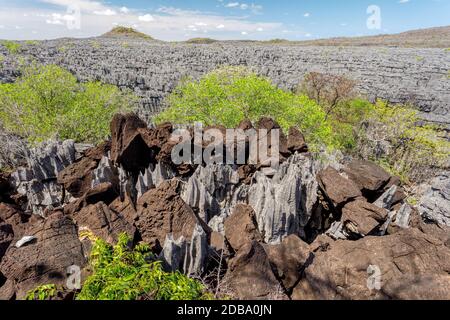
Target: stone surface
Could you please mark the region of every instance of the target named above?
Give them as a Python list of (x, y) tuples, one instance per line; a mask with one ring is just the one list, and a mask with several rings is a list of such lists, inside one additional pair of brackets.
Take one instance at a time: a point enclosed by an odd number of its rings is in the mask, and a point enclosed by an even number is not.
[(342, 212), (342, 216), (341, 220), (346, 233), (349, 233), (361, 236), (365, 236), (371, 234), (377, 230), (386, 220), (388, 216), (388, 211), (384, 209), (378, 207), (362, 200), (356, 200), (358, 201), (351, 202), (344, 206)]
[(186, 254), (184, 265), (184, 271), (186, 275), (193, 277), (201, 277), (204, 273), (209, 252), (208, 238), (208, 234), (206, 233), (201, 225), (197, 224), (194, 228), (190, 242)]
[(381, 167), (373, 163), (368, 161), (358, 160), (352, 160), (344, 169), (344, 170), (350, 180), (353, 180), (367, 198), (377, 197), (374, 200), (384, 191), (383, 189), (390, 180), (391, 176)]
[(231, 246), (235, 251), (239, 251), (240, 248), (249, 242), (254, 241), (262, 242), (263, 238), (258, 229), (256, 221), (256, 215), (252, 207), (243, 204), (239, 204), (234, 207), (232, 214), (225, 220), (224, 224), (225, 232), (225, 236), (227, 240)]
[[(237, 298), (246, 300), (261, 299), (271, 299), (276, 293), (280, 292), (280, 284), (273, 273), (268, 256), (262, 245), (255, 241), (248, 243), (242, 247), (237, 256), (231, 260), (225, 278), (229, 288)], [(281, 298), (285, 297), (284, 293), (280, 293)]]
[(81, 243), (78, 238), (77, 229), (73, 221), (62, 213), (56, 212), (51, 215), (46, 219), (28, 229), (27, 234), (38, 238), (35, 242), (19, 248), (11, 246), (6, 253), (0, 265), (0, 271), (7, 279), (15, 282), (17, 299), (23, 298), (26, 292), (40, 285), (49, 283), (65, 285), (67, 274), (67, 267), (74, 265), (83, 267), (86, 263)]
[(36, 148), (31, 149), (27, 158), (28, 166), (32, 170), (34, 178), (39, 181), (44, 181), (57, 178), (58, 173), (75, 161), (75, 146), (73, 140), (67, 140), (62, 142), (51, 141), (43, 143), (43, 144)]
[(0, 219), (0, 263), (2, 259), (2, 258), (12, 241), (14, 237), (14, 234), (13, 229), (11, 225), (3, 222)]
[(26, 223), (30, 217), (22, 212), (19, 208), (10, 204), (0, 203), (0, 221), (4, 221), (12, 226), (14, 234), (16, 238), (22, 236), (25, 228), (26, 228)]
[(98, 203), (86, 206), (73, 215), (79, 229), (82, 230), (88, 230), (98, 237), (112, 244), (116, 243), (120, 234), (125, 233), (133, 240), (135, 232), (135, 227), (126, 220), (120, 213), (110, 210), (106, 204), (102, 202), (98, 202)]
[(300, 234), (302, 230), (307, 224), (312, 214), (313, 208), (317, 201), (317, 193), (318, 185), (315, 174), (315, 166), (314, 162), (308, 155), (302, 154), (297, 154), (290, 157), (286, 162), (282, 163), (273, 178), (269, 178), (259, 171), (254, 176), (254, 182), (250, 185), (245, 193), (247, 198), (247, 202), (256, 212), (258, 228), (264, 236), (264, 242), (274, 244), (279, 243), (286, 237), (291, 234)]
[(450, 283), (447, 278), (450, 267), (450, 248), (433, 235), (425, 234), (414, 227), (389, 236), (379, 237), (368, 237), (355, 241), (339, 241), (331, 243), (326, 251), (316, 251), (313, 261), (305, 270), (305, 276), (294, 289), (292, 298), (301, 300), (310, 299), (330, 300), (341, 299), (450, 299)]
[(356, 199), (363, 196), (357, 185), (351, 180), (347, 179), (340, 175), (338, 171), (331, 167), (327, 167), (327, 168), (319, 172), (317, 176), (318, 181), (320, 187), (324, 194), (332, 203), (336, 207), (340, 208), (347, 203)]
[(305, 267), (310, 256), (310, 247), (296, 235), (291, 235), (284, 239), (282, 243), (277, 245), (268, 245), (264, 246), (270, 261), (273, 267), (274, 273), (276, 276), (282, 283), (285, 289), (290, 292), (297, 283), (301, 276), (304, 267)]
[(431, 185), (421, 199), (419, 204), (418, 209), (423, 218), (445, 225), (450, 226), (450, 172), (447, 172), (442, 175), (436, 178), (432, 181)]
[(294, 153), (297, 152), (306, 152), (308, 151), (308, 147), (306, 143), (305, 139), (303, 135), (297, 128), (293, 127), (292, 126), (289, 130), (288, 134), (287, 143), (287, 147), (290, 151)]
[(178, 193), (179, 182), (176, 180), (171, 180), (162, 183), (160, 186), (147, 192), (138, 200), (137, 205), (138, 220), (136, 222), (136, 226), (143, 240), (148, 243), (157, 250), (161, 250), (165, 239), (168, 234), (172, 234), (176, 240), (182, 236), (186, 239), (191, 239), (195, 226), (199, 222), (195, 214), (192, 210), (181, 198)]
[(158, 257), (162, 261), (162, 265), (164, 270), (173, 272), (178, 270), (182, 270), (186, 256), (187, 243), (184, 237), (180, 237), (179, 239), (174, 239), (172, 234), (167, 234), (164, 243), (162, 250)]
[(62, 185), (63, 185), (66, 190), (75, 197), (80, 197), (88, 191), (92, 187), (93, 175), (94, 170), (96, 170), (101, 160), (108, 152), (111, 146), (109, 142), (105, 142), (96, 147), (90, 149), (85, 152), (85, 156), (67, 167), (58, 174), (57, 182)]
[(145, 170), (154, 159), (155, 156), (147, 145), (145, 136), (148, 135), (149, 129), (147, 129), (147, 124), (136, 115), (131, 113), (129, 114), (118, 114), (114, 116), (110, 126), (112, 139), (111, 148), (111, 160), (117, 165), (122, 167), (127, 171), (136, 174), (141, 170)]

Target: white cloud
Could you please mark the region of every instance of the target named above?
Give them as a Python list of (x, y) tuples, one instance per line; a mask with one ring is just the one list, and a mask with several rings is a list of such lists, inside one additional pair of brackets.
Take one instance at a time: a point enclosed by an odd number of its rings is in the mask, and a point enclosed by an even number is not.
[(407, 3), (411, 0), (400, 0), (398, 3), (402, 4)]
[(248, 35), (248, 32), (244, 31), (242, 31), (241, 34), (244, 35)]
[(238, 2), (230, 2), (232, 3), (227, 3), (225, 6), (225, 7), (230, 8), (239, 7), (240, 3)]
[[(15, 31), (13, 27), (0, 28), (0, 39), (48, 39), (64, 37), (75, 37), (80, 38), (98, 36), (110, 30), (113, 25), (133, 26), (137, 24), (140, 31), (162, 40), (185, 40), (188, 33), (192, 38), (201, 33), (208, 33), (212, 37), (218, 39), (233, 39), (250, 34), (257, 39), (263, 39), (275, 37), (283, 28), (283, 23), (249, 20), (242, 16), (224, 15), (208, 12), (189, 10), (171, 7), (161, 7), (156, 10), (144, 12), (129, 7), (127, 14), (118, 6), (106, 5), (99, 2), (80, 0), (69, 1), (63, 0), (40, 0), (48, 3), (59, 4), (61, 8), (48, 9), (33, 7), (28, 8), (18, 7), (0, 11), (0, 21), (3, 26), (14, 26), (18, 21), (22, 21), (23, 25), (21, 32)], [(66, 21), (73, 20), (74, 16), (66, 14), (66, 8), (62, 5), (73, 2), (83, 4), (84, 11), (81, 17), (80, 29), (69, 29)], [(116, 15), (108, 14), (98, 15), (99, 12), (108, 13), (114, 11)], [(23, 19), (24, 12), (28, 14), (27, 18)], [(31, 32), (38, 31), (36, 35)]]
[(93, 13), (97, 15), (112, 16), (117, 14), (116, 11), (112, 10), (108, 8), (108, 9), (103, 10), (99, 11), (94, 11)]
[(139, 21), (148, 22), (154, 21), (154, 20), (153, 16), (149, 14), (144, 14), (146, 15), (139, 16), (138, 19)]
[(308, 12), (303, 15), (305, 17), (310, 17), (310, 12), (309, 14)]
[(38, 0), (41, 2), (55, 5), (60, 6), (66, 8), (70, 6), (76, 7), (80, 9), (82, 11), (87, 11), (89, 12), (106, 10), (107, 6), (101, 3), (102, 2), (87, 0)]
[(122, 7), (118, 10), (122, 13), (126, 13), (124, 14), (129, 13), (130, 10), (126, 7), (124, 7), (126, 6)]

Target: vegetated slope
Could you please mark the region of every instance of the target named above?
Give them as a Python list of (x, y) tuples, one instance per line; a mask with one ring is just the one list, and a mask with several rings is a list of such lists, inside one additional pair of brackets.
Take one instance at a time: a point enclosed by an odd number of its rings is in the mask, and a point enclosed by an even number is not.
[(383, 34), (374, 36), (354, 37), (343, 37), (296, 42), (294, 44), (303, 45), (332, 46), (381, 46), (400, 47), (433, 48), (450, 48), (450, 26), (441, 27), (414, 30), (396, 34)]
[(210, 44), (218, 42), (219, 41), (211, 38), (193, 38), (188, 40), (187, 39), (186, 43), (195, 44)]
[(154, 39), (150, 36), (144, 33), (138, 31), (132, 28), (128, 27), (121, 26), (117, 26), (110, 31), (102, 35), (102, 37), (124, 37), (128, 38), (141, 39), (152, 40)]

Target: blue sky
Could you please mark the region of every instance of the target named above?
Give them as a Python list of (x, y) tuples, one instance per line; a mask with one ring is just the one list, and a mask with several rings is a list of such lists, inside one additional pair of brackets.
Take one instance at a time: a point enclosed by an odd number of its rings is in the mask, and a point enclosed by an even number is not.
[[(299, 0), (295, 1), (281, 0), (274, 1), (266, 0), (230, 1), (224, 0), (60, 0), (0, 0), (0, 39), (47, 39), (61, 37), (87, 37), (99, 35), (117, 25), (131, 26), (162, 40), (182, 40), (194, 37), (208, 37), (220, 39), (261, 39), (284, 38), (294, 40), (302, 40), (340, 36), (349, 36), (370, 35), (384, 33), (396, 33), (408, 30), (446, 25), (450, 25), (450, 0)], [(367, 27), (367, 21), (374, 12), (367, 14), (367, 8), (374, 4), (379, 10), (379, 25), (375, 29)]]

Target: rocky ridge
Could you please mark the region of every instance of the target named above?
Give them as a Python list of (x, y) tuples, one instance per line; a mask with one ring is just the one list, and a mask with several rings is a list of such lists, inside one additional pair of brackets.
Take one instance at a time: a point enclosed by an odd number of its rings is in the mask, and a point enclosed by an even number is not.
[[(75, 265), (81, 268), (85, 277), (90, 245), (86, 232), (114, 244), (120, 233), (128, 233), (134, 241), (148, 243), (168, 271), (180, 270), (188, 275), (208, 279), (219, 272), (218, 292), (240, 299), (450, 299), (450, 248), (448, 188), (445, 178), (437, 181), (430, 192), (426, 193), (417, 208), (405, 202), (405, 194), (399, 179), (390, 175), (373, 163), (355, 160), (326, 167), (309, 152), (300, 132), (294, 128), (280, 138), (281, 164), (277, 170), (268, 170), (262, 162), (256, 165), (192, 164), (174, 164), (170, 157), (174, 142), (170, 139), (174, 129), (169, 122), (149, 129), (135, 114), (116, 115), (111, 124), (111, 140), (86, 150), (70, 141), (48, 143), (31, 153), (27, 166), (12, 173), (0, 175), (0, 299), (20, 299), (29, 290), (41, 284), (53, 283), (66, 286), (68, 267)], [(254, 124), (255, 128), (278, 128), (277, 123), (266, 118)], [(250, 129), (253, 125), (246, 121), (241, 126)]]

